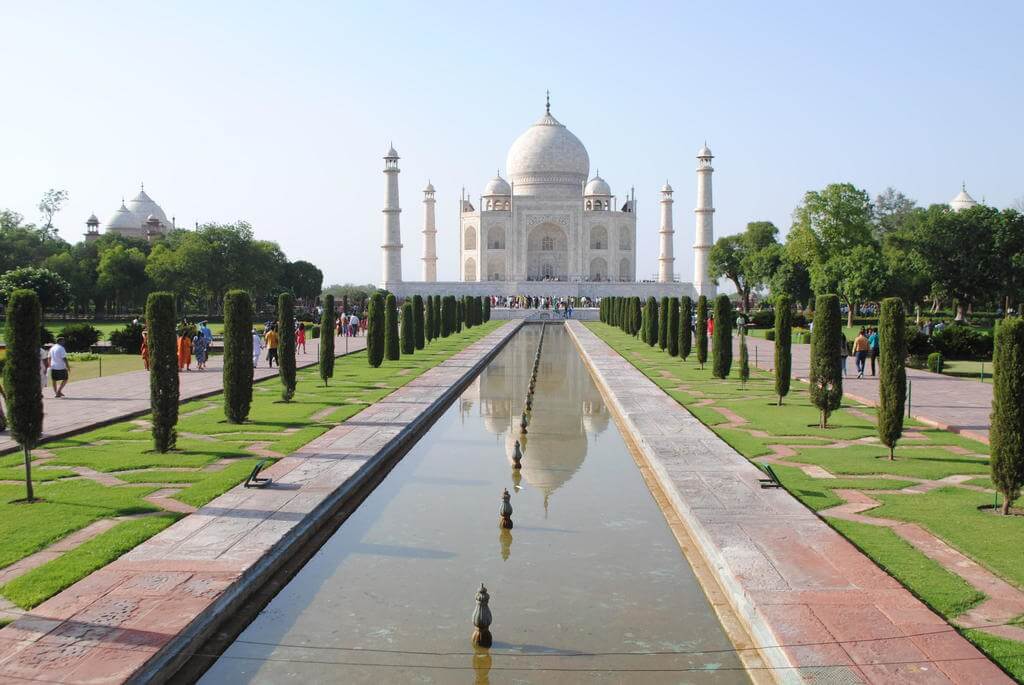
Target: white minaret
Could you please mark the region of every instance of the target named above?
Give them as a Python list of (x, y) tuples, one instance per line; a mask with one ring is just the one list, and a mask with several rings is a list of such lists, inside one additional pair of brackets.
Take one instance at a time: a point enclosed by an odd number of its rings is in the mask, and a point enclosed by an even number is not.
[(424, 190), (424, 226), (423, 233), (424, 237), (423, 250), (423, 282), (436, 282), (437, 278), (436, 234), (435, 209), (435, 189), (428, 179), (428, 184)]
[(673, 190), (667, 181), (661, 191), (661, 215), (659, 269), (658, 282), (663, 283), (674, 282), (674, 259), (673, 242), (674, 238), (673, 217)]
[(384, 212), (384, 231), (382, 249), (383, 270), (382, 279), (382, 285), (386, 288), (391, 284), (402, 282), (401, 252), (402, 246), (401, 239), (398, 176), (400, 172), (398, 165), (399, 156), (392, 145), (385, 157), (386, 195)]
[(714, 242), (713, 221), (712, 177), (713, 169), (711, 165), (712, 153), (706, 144), (698, 151), (697, 184), (696, 231), (694, 249), (694, 286), (698, 296), (704, 295), (710, 298), (715, 297), (717, 289), (715, 282), (708, 276), (708, 254)]

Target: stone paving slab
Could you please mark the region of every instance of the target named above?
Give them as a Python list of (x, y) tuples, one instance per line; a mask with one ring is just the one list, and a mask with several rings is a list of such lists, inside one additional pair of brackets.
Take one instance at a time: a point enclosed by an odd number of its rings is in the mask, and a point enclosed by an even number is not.
[(0, 631), (0, 682), (34, 681), (88, 683), (148, 682), (202, 640), (218, 618), (246, 597), (364, 482), (449, 404), (523, 323), (517, 320), (503, 326), (267, 469), (274, 482), (268, 489), (234, 488), (110, 564), (57, 595)]
[(783, 489), (760, 489), (761, 471), (723, 441), (582, 324), (569, 321), (567, 328), (583, 355), (609, 405), (620, 416), (724, 590), (781, 683), (1011, 683), (1008, 677), (949, 625)]
[[(65, 388), (66, 399), (56, 399), (51, 386), (44, 390), (44, 410), (43, 441), (76, 433), (97, 426), (148, 412), (150, 408), (149, 371), (141, 370), (69, 383)], [(209, 357), (207, 370), (179, 373), (181, 402), (221, 392), (222, 386), (223, 356)], [(336, 337), (335, 350), (339, 356), (350, 353), (365, 349), (366, 337), (351, 338)], [(319, 340), (307, 341), (307, 353), (296, 353), (296, 368), (304, 368), (318, 363)], [(0, 454), (20, 449), (7, 431), (0, 433)], [(261, 365), (256, 370), (254, 378), (259, 380), (278, 375), (278, 367), (268, 368), (262, 358)], [(74, 362), (72, 361), (72, 380), (74, 377)]]

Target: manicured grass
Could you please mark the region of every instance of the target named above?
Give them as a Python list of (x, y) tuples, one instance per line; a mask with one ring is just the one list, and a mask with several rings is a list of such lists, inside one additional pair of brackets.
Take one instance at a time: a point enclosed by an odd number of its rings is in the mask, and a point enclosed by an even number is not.
[(947, 375), (968, 378), (980, 382), (984, 373), (984, 383), (991, 383), (993, 366), (991, 361), (959, 360), (945, 360), (943, 363), (943, 375)]
[(957, 474), (984, 474), (989, 472), (988, 459), (957, 455), (942, 449), (933, 447), (914, 448), (910, 447), (897, 447), (895, 461), (888, 461), (888, 448), (881, 445), (855, 445), (839, 449), (831, 448), (800, 448), (797, 455), (788, 459), (796, 462), (820, 465), (833, 473), (855, 475), (888, 474), (930, 479), (938, 479)]
[(984, 600), (985, 595), (919, 551), (888, 528), (837, 519), (829, 519), (829, 523), (941, 615), (950, 620)]
[(222, 471), (212, 473), (202, 480), (191, 485), (174, 496), (174, 498), (195, 507), (201, 507), (244, 480), (257, 462), (258, 458), (242, 460), (232, 464)]
[(24, 609), (31, 609), (50, 597), (73, 584), (90, 573), (106, 565), (173, 523), (180, 517), (171, 513), (125, 521), (57, 558), (34, 569), (0, 587), (0, 592), (8, 599)]
[(913, 485), (913, 481), (905, 481), (890, 479), (831, 478), (827, 479), (810, 477), (798, 468), (780, 465), (775, 465), (773, 469), (789, 492), (795, 496), (811, 509), (818, 511), (842, 504), (842, 500), (832, 492), (836, 489), (896, 490)]
[[(70, 360), (71, 370), (69, 383), (93, 378), (109, 376), (127, 372), (143, 370), (144, 366), (141, 357), (136, 354), (123, 354), (111, 353), (97, 356), (100, 358), (84, 361)], [(52, 384), (48, 385), (49, 392), (43, 392), (46, 397), (52, 397)], [(73, 385), (66, 389), (71, 396), (73, 389)]]
[(965, 630), (964, 635), (1019, 682), (1024, 682), (1024, 644), (1014, 641), (994, 636), (979, 630)]

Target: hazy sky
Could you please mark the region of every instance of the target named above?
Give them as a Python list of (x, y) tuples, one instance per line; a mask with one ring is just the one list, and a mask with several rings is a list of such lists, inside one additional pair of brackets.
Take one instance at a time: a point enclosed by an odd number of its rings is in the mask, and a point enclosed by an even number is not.
[(400, 155), (404, 278), (420, 279), (422, 191), (429, 177), (437, 188), (439, 279), (457, 279), (456, 201), (462, 185), (475, 196), (500, 167), (513, 140), (542, 114), (545, 88), (552, 91), (552, 113), (585, 143), (592, 162), (620, 198), (634, 185), (638, 196), (638, 276), (656, 273), (659, 188), (666, 178), (676, 187), (676, 269), (686, 281), (692, 276), (695, 153), (706, 138), (715, 154), (715, 236), (736, 232), (751, 220), (772, 220), (784, 232), (804, 191), (835, 181), (850, 181), (873, 194), (891, 184), (924, 204), (948, 201), (964, 181), (975, 198), (1003, 208), (1024, 195), (1022, 2), (881, 2), (839, 3), (541, 2), (474, 3), (416, 2), (7, 2), (0, 2), (0, 58), (4, 99), (0, 112), (0, 204), (38, 222), (37, 199), (47, 187), (66, 188), (72, 197), (55, 221), (65, 239), (79, 240), (90, 212), (105, 220), (144, 181), (149, 194), (183, 227), (206, 221), (249, 220), (260, 238), (278, 241), (291, 259), (308, 259), (324, 269), (326, 282), (378, 282), (384, 187), (382, 156), (392, 140)]

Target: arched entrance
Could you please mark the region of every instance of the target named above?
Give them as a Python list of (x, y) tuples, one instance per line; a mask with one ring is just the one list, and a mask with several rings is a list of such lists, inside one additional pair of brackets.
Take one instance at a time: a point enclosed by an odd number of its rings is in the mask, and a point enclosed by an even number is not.
[(555, 223), (543, 223), (530, 230), (527, 241), (527, 276), (529, 280), (568, 280), (568, 242), (565, 230)]
[(619, 281), (633, 281), (634, 277), (632, 273), (631, 262), (627, 257), (620, 260), (619, 271)]
[(601, 257), (596, 257), (591, 260), (590, 264), (589, 277), (591, 281), (603, 281), (608, 280), (608, 272), (607, 263), (605, 259)]
[(465, 260), (464, 269), (464, 282), (471, 282), (477, 280), (476, 273), (476, 260), (472, 257), (470, 257)]

